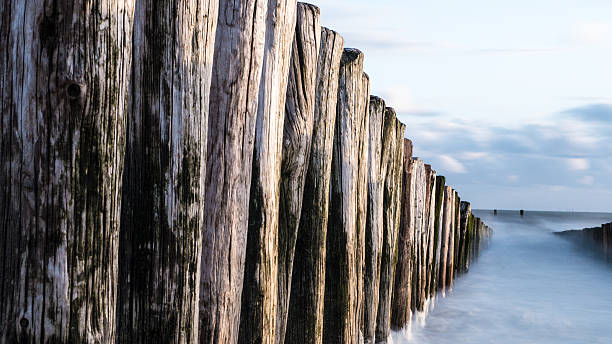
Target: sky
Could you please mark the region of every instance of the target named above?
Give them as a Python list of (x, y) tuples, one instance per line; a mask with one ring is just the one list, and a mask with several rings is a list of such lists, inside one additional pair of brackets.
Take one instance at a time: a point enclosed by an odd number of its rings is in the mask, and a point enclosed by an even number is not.
[(407, 125), (406, 136), (414, 142), (414, 154), (433, 166), (474, 208), (612, 212), (612, 0), (514, 0), (510, 1), (454, 0), (419, 1), (411, 0), (312, 0), (322, 11), (322, 25), (338, 32), (345, 38), (345, 47), (358, 48), (365, 53), (365, 70), (370, 76), (372, 94), (380, 96), (398, 112), (399, 118)]

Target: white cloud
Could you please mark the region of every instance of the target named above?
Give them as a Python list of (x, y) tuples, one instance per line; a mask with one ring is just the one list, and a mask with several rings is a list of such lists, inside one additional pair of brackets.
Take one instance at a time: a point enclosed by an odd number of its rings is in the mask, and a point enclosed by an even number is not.
[(461, 158), (465, 160), (482, 160), (490, 158), (490, 154), (487, 152), (465, 152), (461, 153)]
[(519, 176), (517, 175), (508, 175), (506, 178), (507, 182), (511, 183), (515, 183), (518, 182), (519, 178)]
[(592, 176), (585, 176), (579, 180), (580, 183), (586, 185), (592, 185), (594, 182), (594, 177)]
[(458, 173), (466, 173), (467, 171), (465, 167), (461, 162), (454, 158), (450, 156), (446, 155), (439, 155), (438, 159), (442, 167), (447, 170), (451, 172)]
[(569, 158), (571, 159), (566, 159), (566, 162), (570, 170), (577, 171), (581, 171), (588, 170), (590, 166), (589, 161), (585, 159), (581, 158)]
[(596, 44), (605, 43), (609, 42), (612, 36), (612, 29), (608, 23), (598, 22), (588, 22), (584, 23), (581, 23), (575, 30), (574, 34), (575, 38), (579, 43), (586, 44)]

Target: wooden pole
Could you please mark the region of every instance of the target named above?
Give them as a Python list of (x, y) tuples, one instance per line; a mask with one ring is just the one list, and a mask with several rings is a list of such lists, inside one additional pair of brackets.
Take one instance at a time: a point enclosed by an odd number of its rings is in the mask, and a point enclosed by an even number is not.
[(200, 292), (200, 343), (236, 344), (238, 337), (246, 245), (254, 136), (264, 52), (264, 41), (258, 37), (265, 35), (268, 4), (262, 1), (237, 2), (226, 0), (219, 0), (219, 13), (223, 14), (217, 25), (210, 97), (205, 197)]
[(203, 214), (206, 145), (209, 96), (218, 6), (217, 1), (198, 3), (194, 1), (178, 4), (178, 1), (136, 0), (136, 16), (134, 22), (134, 40), (131, 108), (129, 113), (120, 236), (119, 269), (118, 343), (154, 343), (162, 340), (177, 343), (195, 343), (198, 337), (198, 305), (201, 255), (201, 230)]
[(321, 35), (321, 44), (318, 61), (313, 134), (308, 168), (306, 176), (300, 221), (295, 254), (287, 328), (285, 343), (302, 344), (321, 344), (323, 340), (323, 313), (325, 282), (326, 240), (327, 233), (332, 152), (334, 139), (339, 69), (344, 43), (342, 37), (333, 31), (323, 27)]
[(443, 222), (444, 204), (445, 180), (445, 176), (436, 176), (435, 201), (434, 226), (434, 245), (432, 277), (430, 288), (431, 291), (430, 296), (434, 296), (438, 289), (438, 285), (440, 273), (441, 260), (442, 240), (443, 233), (442, 226)]
[[(391, 326), (395, 329), (402, 329), (410, 320), (412, 304), (414, 301), (412, 288), (414, 287), (413, 278), (415, 266), (412, 257), (416, 256), (415, 229), (416, 210), (415, 203), (415, 179), (416, 171), (418, 168), (418, 160), (413, 160), (411, 155), (404, 154), (403, 168), (402, 179), (403, 177), (401, 200), (401, 205), (400, 224), (398, 232), (397, 247), (397, 261), (395, 270), (394, 285), (392, 294), (391, 319)], [(412, 152), (412, 144), (410, 140), (404, 138), (404, 152)]]
[(240, 320), (239, 343), (248, 344), (262, 343), (270, 344), (275, 342), (276, 330), (278, 291), (278, 225), (282, 147), (286, 96), (292, 44), (295, 35), (297, 2), (289, 0), (268, 0), (268, 8), (265, 20), (266, 25), (262, 75), (259, 89), (253, 158), (253, 163), (249, 207), (248, 232)]
[(392, 323), (392, 300), (395, 281), (395, 276), (397, 257), (397, 246), (401, 215), (403, 182), (403, 176), (405, 156), (412, 157), (412, 143), (404, 140), (405, 125), (398, 120), (393, 109), (387, 108), (385, 116), (385, 122), (383, 134), (383, 152), (390, 151), (389, 162), (385, 179), (383, 207), (383, 246), (381, 262), (381, 274), (379, 300), (376, 329), (376, 343), (386, 343), (389, 336)]
[(442, 232), (441, 253), (439, 283), (438, 285), (440, 290), (444, 290), (448, 284), (448, 273), (450, 245), (452, 224), (453, 215), (454, 215), (453, 209), (454, 197), (453, 191), (450, 186), (446, 186), (444, 193), (444, 204), (442, 226)]
[(426, 213), (427, 223), (427, 241), (426, 264), (425, 296), (425, 298), (429, 298), (432, 294), (431, 285), (434, 273), (435, 246), (435, 225), (436, 193), (436, 171), (429, 165), (425, 165), (427, 176), (427, 204), (426, 202), (427, 209)]
[[(364, 291), (364, 322), (362, 330), (365, 343), (370, 344), (375, 343), (375, 332), (379, 298), (380, 274), (381, 255), (383, 242), (383, 210), (384, 180), (389, 162), (388, 156), (383, 153), (383, 129), (386, 105), (383, 99), (376, 97), (370, 97), (369, 112), (369, 139), (368, 162), (369, 166), (368, 183), (368, 201), (366, 225)], [(384, 154), (387, 159), (382, 159)]]
[(128, 84), (131, 66), (132, 32), (134, 0), (64, 1), (52, 4), (41, 0), (25, 1), (4, 0), (0, 6), (0, 85), (2, 118), (0, 124), (0, 312), (0, 343), (59, 343), (112, 342), (115, 337), (115, 319), (119, 226)]
[(365, 93), (363, 77), (363, 53), (355, 49), (345, 49), (341, 61), (339, 77), (337, 114), (332, 163), (329, 220), (328, 224), (324, 315), (324, 342), (337, 343), (357, 343), (359, 335), (359, 300), (362, 291), (358, 289), (361, 268), (359, 215), (360, 189), (366, 185), (360, 186), (360, 164), (367, 162), (361, 159), (361, 140), (365, 139), (362, 134), (363, 123), (369, 96)]
[(317, 64), (321, 40), (320, 11), (318, 7), (298, 2), (297, 13), (297, 21), (293, 46), (286, 100), (281, 173), (278, 243), (278, 302), (276, 343), (283, 344), (285, 340), (291, 288), (294, 256), (301, 214), (305, 180), (310, 158), (314, 120), (317, 70)]

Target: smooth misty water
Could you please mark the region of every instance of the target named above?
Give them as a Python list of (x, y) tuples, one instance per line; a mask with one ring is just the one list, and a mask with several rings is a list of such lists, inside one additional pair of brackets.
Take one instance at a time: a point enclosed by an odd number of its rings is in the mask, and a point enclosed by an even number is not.
[(603, 223), (612, 222), (612, 214), (590, 213), (571, 213), (527, 212), (523, 218), (516, 212), (501, 212), (495, 217), (491, 211), (474, 212), (495, 230), (491, 245), (472, 266), (469, 273), (458, 278), (451, 292), (444, 298), (439, 295), (431, 304), (428, 315), (416, 314), (411, 325), (401, 333), (393, 333), (394, 344), (411, 343), (538, 343), (612, 343), (612, 266), (607, 265), (596, 258), (595, 254), (551, 233), (555, 231), (599, 226)]

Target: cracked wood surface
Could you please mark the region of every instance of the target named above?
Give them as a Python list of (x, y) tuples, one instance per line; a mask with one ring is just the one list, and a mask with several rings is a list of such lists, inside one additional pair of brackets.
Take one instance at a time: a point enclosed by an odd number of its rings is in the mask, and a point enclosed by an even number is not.
[(217, 0), (204, 1), (188, 0), (161, 1), (157, 0), (136, 0), (131, 101), (127, 127), (126, 165), (123, 183), (123, 203), (121, 219), (118, 312), (118, 343), (196, 343), (198, 336), (198, 311), (204, 194), (209, 96), (218, 6)]
[(131, 58), (131, 44), (134, 1), (101, 0), (27, 1), (5, 0), (0, 5), (0, 83), (2, 119), (0, 123), (0, 305), (0, 343), (93, 343), (114, 341), (121, 178), (125, 140), (125, 115)]

